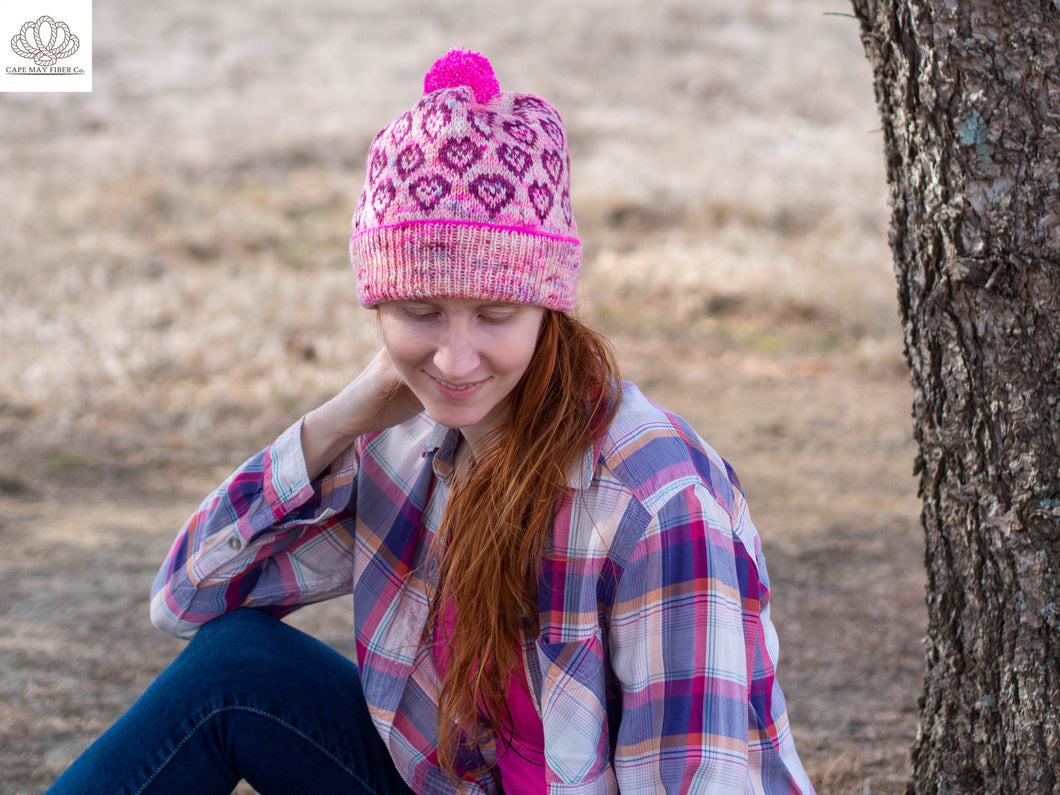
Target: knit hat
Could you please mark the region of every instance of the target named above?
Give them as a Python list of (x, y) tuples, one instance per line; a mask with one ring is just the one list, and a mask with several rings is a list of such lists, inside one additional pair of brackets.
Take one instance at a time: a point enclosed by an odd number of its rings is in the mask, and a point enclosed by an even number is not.
[(462, 297), (537, 305), (562, 311), (573, 308), (582, 251), (571, 209), (569, 186), (569, 156), (561, 117), (549, 103), (530, 94), (502, 93), (489, 61), (480, 54), (454, 49), (435, 63), (424, 79), (424, 96), (414, 107), (383, 128), (370, 147), (364, 190), (353, 218), (350, 251), (361, 303), (368, 307), (390, 300), (436, 297)]

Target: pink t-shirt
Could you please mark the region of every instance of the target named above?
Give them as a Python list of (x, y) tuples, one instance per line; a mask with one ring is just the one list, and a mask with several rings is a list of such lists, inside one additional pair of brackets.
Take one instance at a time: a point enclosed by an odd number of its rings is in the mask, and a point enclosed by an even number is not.
[[(497, 741), (496, 754), (503, 790), (508, 795), (544, 795), (546, 791), (543, 724), (536, 707), (530, 696), (524, 666), (519, 666), (513, 674), (508, 687), (508, 704), (512, 725), (502, 720)], [(444, 676), (448, 661), (448, 650), (441, 641), (433, 645), (434, 662), (439, 674)], [(444, 612), (445, 629), (450, 629), (455, 622), (455, 611), (451, 604), (446, 605)], [(442, 627), (436, 627), (435, 639), (448, 637), (448, 632), (439, 631)]]

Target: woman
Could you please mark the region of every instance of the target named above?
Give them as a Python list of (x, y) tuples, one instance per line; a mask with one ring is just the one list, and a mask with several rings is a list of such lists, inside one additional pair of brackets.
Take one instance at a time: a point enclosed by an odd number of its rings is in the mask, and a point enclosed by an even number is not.
[[(685, 423), (621, 381), (607, 341), (571, 317), (581, 256), (569, 195), (569, 160), (561, 118), (539, 97), (501, 92), (488, 61), (478, 54), (453, 50), (427, 73), (423, 100), (384, 129), (371, 145), (365, 189), (353, 221), (351, 252), (361, 303), (377, 310), (384, 348), (345, 390), (294, 425), (224, 482), (184, 527), (154, 583), (151, 617), (163, 631), (193, 640), (133, 708), (59, 780), (53, 792), (228, 792), (243, 777), (261, 792), (505, 792), (510, 793), (813, 792), (794, 749), (774, 668), (778, 653), (760, 544), (734, 473)], [(353, 593), (358, 665), (276, 619), (300, 605)]]

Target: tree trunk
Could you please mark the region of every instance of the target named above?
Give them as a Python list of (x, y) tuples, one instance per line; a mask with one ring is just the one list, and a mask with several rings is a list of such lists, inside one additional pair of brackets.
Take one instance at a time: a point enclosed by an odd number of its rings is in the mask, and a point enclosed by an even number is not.
[(891, 241), (914, 398), (913, 410), (926, 544), (928, 629), (924, 690), (909, 793), (1060, 793), (1060, 287), (1060, 0), (852, 0), (875, 77), (892, 201)]

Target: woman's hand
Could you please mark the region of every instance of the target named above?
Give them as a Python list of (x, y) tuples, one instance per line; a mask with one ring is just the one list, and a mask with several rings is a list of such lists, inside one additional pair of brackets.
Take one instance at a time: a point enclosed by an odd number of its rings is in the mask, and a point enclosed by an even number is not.
[(395, 426), (423, 411), (423, 406), (400, 377), (386, 350), (382, 349), (357, 377), (335, 397), (306, 415), (301, 430), (302, 447), (309, 478), (314, 479), (361, 434)]

